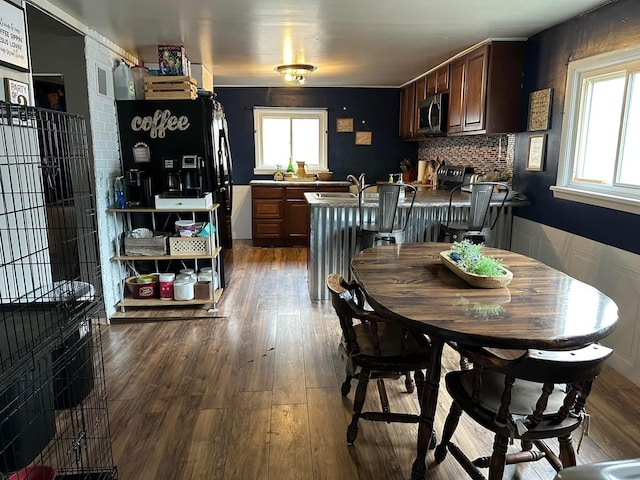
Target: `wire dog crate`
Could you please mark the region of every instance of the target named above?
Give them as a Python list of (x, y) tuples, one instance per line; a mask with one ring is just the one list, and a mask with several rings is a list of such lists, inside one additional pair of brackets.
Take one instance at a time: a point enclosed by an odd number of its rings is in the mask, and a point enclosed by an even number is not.
[(108, 417), (99, 317), (103, 309), (94, 186), (83, 117), (54, 111), (0, 102), (0, 478), (18, 479), (117, 479), (117, 470), (114, 466)]

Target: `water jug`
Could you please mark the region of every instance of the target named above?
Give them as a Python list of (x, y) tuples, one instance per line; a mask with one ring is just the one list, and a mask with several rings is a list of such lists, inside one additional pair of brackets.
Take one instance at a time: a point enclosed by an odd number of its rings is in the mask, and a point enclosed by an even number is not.
[(149, 71), (148, 68), (140, 65), (135, 66), (131, 67), (132, 79), (133, 77), (135, 88), (135, 98), (138, 100), (145, 100), (144, 81), (144, 77), (147, 76)]
[(135, 86), (133, 77), (130, 68), (124, 61), (120, 61), (114, 72), (115, 94), (115, 100), (135, 100), (136, 97), (135, 92)]

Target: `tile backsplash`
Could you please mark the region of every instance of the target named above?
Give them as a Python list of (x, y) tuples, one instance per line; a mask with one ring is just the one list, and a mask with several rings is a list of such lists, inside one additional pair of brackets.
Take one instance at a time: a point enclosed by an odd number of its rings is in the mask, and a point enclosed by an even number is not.
[(485, 174), (497, 170), (502, 171), (506, 170), (513, 173), (513, 169), (515, 146), (515, 134), (486, 135), (435, 138), (419, 142), (418, 160), (437, 160), (441, 162), (444, 160), (447, 165), (473, 166), (476, 173)]

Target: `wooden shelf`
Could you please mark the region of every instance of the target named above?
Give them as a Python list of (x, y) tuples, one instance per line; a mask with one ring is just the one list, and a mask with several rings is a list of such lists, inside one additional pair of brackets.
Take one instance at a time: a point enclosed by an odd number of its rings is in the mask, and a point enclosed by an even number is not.
[(150, 299), (137, 299), (127, 296), (116, 305), (119, 307), (165, 307), (186, 306), (203, 305), (217, 303), (222, 295), (223, 289), (221, 287), (215, 291), (214, 299), (174, 300), (164, 300), (156, 298)]
[(169, 209), (159, 209), (147, 207), (129, 208), (120, 209), (116, 208), (109, 208), (108, 211), (110, 213), (148, 213), (146, 214), (155, 213), (190, 213), (194, 212), (196, 213), (209, 212), (218, 208), (219, 204), (215, 203), (210, 206), (206, 208), (189, 208), (177, 207)]
[(115, 256), (111, 259), (118, 261), (127, 261), (164, 260), (168, 261), (173, 260), (206, 259), (211, 259), (218, 256), (222, 249), (221, 247), (216, 247), (212, 255), (206, 254), (197, 255), (193, 254), (181, 255), (160, 255), (154, 256), (138, 255), (134, 256), (126, 255)]

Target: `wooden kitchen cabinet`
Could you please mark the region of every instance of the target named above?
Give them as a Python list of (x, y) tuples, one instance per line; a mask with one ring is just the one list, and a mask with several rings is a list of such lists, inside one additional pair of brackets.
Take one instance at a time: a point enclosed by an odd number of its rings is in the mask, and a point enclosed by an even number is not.
[(521, 90), (524, 42), (493, 42), (482, 46), (450, 64), (449, 81), (448, 134), (462, 134), (481, 133), (485, 134), (513, 132), (518, 131), (520, 95)]
[(252, 237), (254, 246), (284, 246), (284, 201), (285, 187), (251, 186), (252, 202)]
[(407, 85), (401, 89), (400, 100), (400, 137), (404, 139), (410, 139), (414, 137), (415, 129), (414, 125), (417, 107), (415, 103), (415, 90), (416, 86), (414, 81), (411, 84)]
[(413, 111), (414, 111), (414, 136), (418, 136), (418, 130), (420, 126), (419, 119), (419, 106), (420, 102), (426, 99), (426, 77), (424, 76), (415, 81), (415, 99)]
[(426, 79), (426, 96), (429, 96), (449, 90), (449, 63), (427, 74)]
[(348, 191), (348, 182), (334, 186), (312, 182), (307, 185), (282, 185), (283, 182), (273, 182), (273, 184), (251, 185), (252, 201), (252, 237), (254, 246), (307, 246), (308, 242), (309, 222), (308, 204), (304, 196), (305, 192), (324, 191), (322, 192), (339, 191), (344, 192)]

